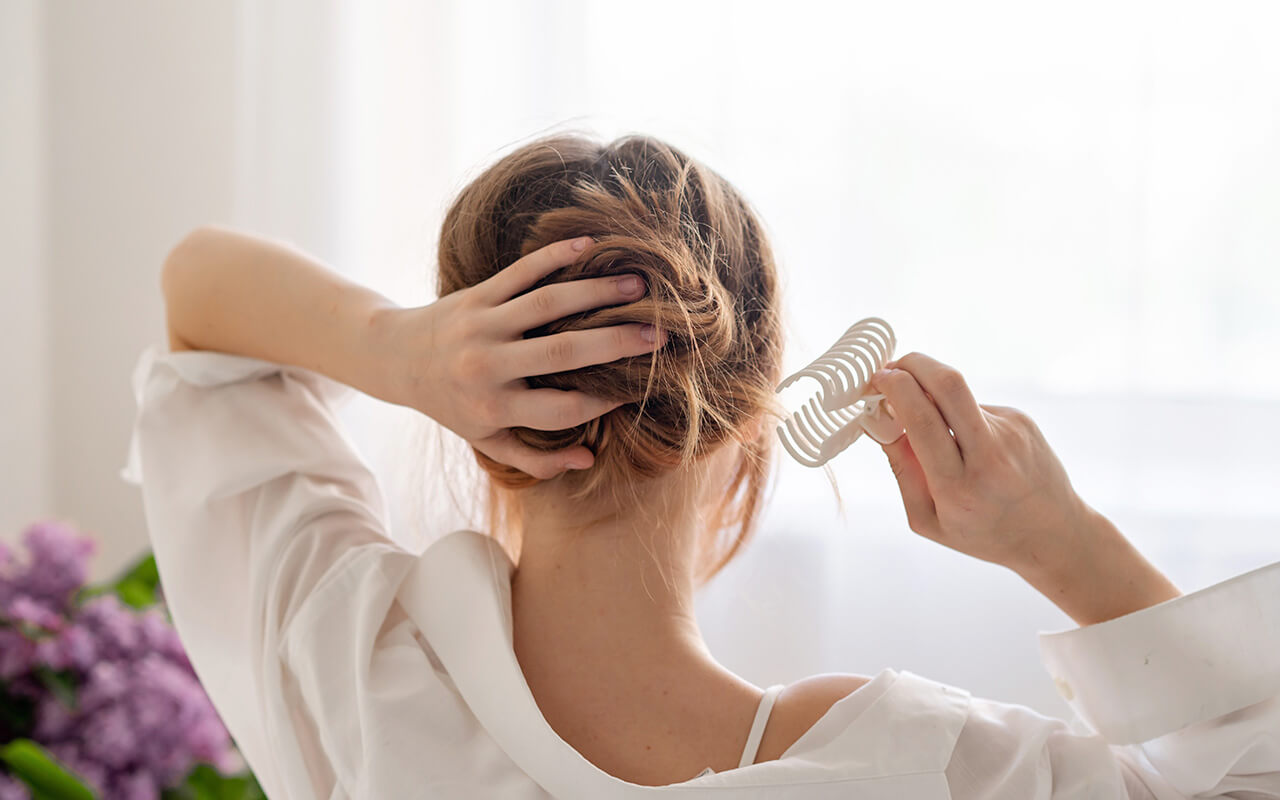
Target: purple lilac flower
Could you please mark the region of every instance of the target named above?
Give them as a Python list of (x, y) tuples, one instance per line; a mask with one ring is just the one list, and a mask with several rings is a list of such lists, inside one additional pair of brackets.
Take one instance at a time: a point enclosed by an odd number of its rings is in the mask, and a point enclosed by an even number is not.
[[(10, 547), (4, 542), (0, 540), (0, 592), (4, 591), (5, 585), (9, 583), (19, 567), (18, 563)], [(4, 599), (1, 594), (0, 599)]]
[(57, 670), (74, 669), (80, 671), (88, 670), (94, 664), (97, 649), (91, 634), (83, 627), (74, 624), (66, 626), (55, 635), (37, 641), (34, 658), (35, 663)]
[(98, 795), (103, 795), (109, 781), (109, 772), (105, 767), (90, 759), (85, 756), (80, 745), (71, 740), (46, 746), (49, 753)]
[(93, 665), (96, 654), (96, 646), (90, 634), (82, 628), (71, 625), (54, 635), (42, 637), (34, 642), (34, 652), (30, 660), (33, 665), (47, 667), (56, 671), (72, 669), (79, 671), (85, 671)]
[(136, 770), (116, 777), (113, 786), (113, 791), (110, 796), (120, 798), (120, 800), (158, 800), (159, 792), (153, 777), (144, 771)]
[(35, 738), (42, 741), (55, 741), (63, 738), (73, 731), (78, 715), (61, 700), (51, 694), (43, 697), (37, 703), (37, 724), (34, 733)]
[(91, 712), (105, 705), (116, 701), (124, 696), (128, 689), (129, 684), (125, 670), (116, 663), (104, 661), (94, 665), (88, 673), (86, 680), (82, 683), (78, 698), (81, 709), (86, 712)]
[(125, 607), (115, 595), (106, 594), (95, 598), (82, 607), (77, 619), (94, 635), (102, 655), (108, 658), (126, 660), (133, 656), (142, 642), (142, 637), (137, 616)]
[(30, 800), (31, 796), (25, 785), (15, 779), (0, 773), (0, 800)]
[(160, 653), (176, 663), (189, 667), (189, 662), (177, 632), (159, 609), (150, 609), (142, 615), (139, 625), (140, 635), (147, 650)]
[(59, 613), (45, 604), (26, 594), (17, 594), (11, 598), (5, 610), (5, 616), (15, 622), (23, 623), (47, 630), (54, 631), (60, 630), (64, 623)]
[(100, 709), (81, 720), (83, 748), (86, 756), (110, 769), (119, 769), (128, 765), (133, 758), (135, 747), (135, 738), (130, 718), (124, 703), (117, 703)]
[[(78, 607), (72, 602), (86, 575), (93, 542), (77, 537), (69, 527), (50, 521), (31, 526), (22, 537), (31, 558), (25, 566), (6, 548), (0, 547), (0, 675), (10, 696), (26, 696), (35, 700), (36, 722), (33, 738), (102, 797), (151, 800), (185, 776), (196, 763), (208, 763), (227, 773), (243, 768), (227, 732), (198, 680), (177, 634), (160, 608), (141, 613), (124, 606), (114, 595), (102, 595)], [(43, 670), (52, 670), (75, 687), (75, 703), (67, 706), (43, 684)], [(28, 796), (22, 786), (0, 783), (0, 800)]]
[(21, 569), (20, 565), (10, 549), (4, 542), (0, 540), (0, 608), (5, 608), (15, 590), (15, 579)]
[(30, 670), (34, 657), (36, 648), (35, 643), (29, 640), (18, 631), (13, 629), (0, 629), (0, 680), (9, 680), (26, 673)]
[(71, 527), (56, 521), (47, 521), (31, 525), (23, 533), (22, 540), (30, 559), (24, 575), (16, 583), (15, 590), (49, 606), (62, 608), (66, 606), (73, 592), (83, 585), (88, 575), (88, 562), (97, 548), (92, 538), (79, 536)]

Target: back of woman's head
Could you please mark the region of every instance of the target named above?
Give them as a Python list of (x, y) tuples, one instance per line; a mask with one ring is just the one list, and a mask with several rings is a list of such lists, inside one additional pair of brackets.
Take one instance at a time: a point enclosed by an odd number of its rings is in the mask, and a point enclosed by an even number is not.
[[(603, 144), (581, 134), (563, 133), (540, 138), (501, 158), (462, 190), (446, 213), (440, 237), (438, 291), (440, 296), (480, 283), (526, 254), (555, 241), (585, 235), (595, 239), (573, 264), (555, 271), (531, 288), (586, 277), (631, 273), (642, 276), (649, 290), (639, 301), (574, 314), (525, 333), (527, 337), (633, 322), (651, 322), (668, 337), (654, 353), (527, 379), (529, 386), (580, 390), (625, 404), (585, 424), (561, 431), (513, 428), (517, 440), (540, 451), (583, 444), (595, 454), (592, 468), (569, 471), (554, 479), (567, 497), (587, 508), (607, 508), (624, 515), (634, 504), (653, 501), (643, 491), (646, 481), (694, 464), (723, 445), (738, 443), (742, 452), (700, 543), (700, 578), (709, 579), (740, 549), (755, 525), (771, 468), (773, 431), (761, 418), (780, 415), (773, 392), (781, 377), (782, 341), (776, 264), (761, 224), (748, 202), (721, 176), (663, 141), (634, 134)], [(472, 450), (490, 480), (490, 522), (495, 536), (512, 550), (519, 552), (518, 507), (521, 493), (541, 481)]]

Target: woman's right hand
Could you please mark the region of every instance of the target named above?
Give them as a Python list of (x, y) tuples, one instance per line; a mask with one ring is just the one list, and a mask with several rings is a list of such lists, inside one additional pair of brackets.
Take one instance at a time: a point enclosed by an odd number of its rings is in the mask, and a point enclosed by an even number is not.
[(872, 388), (885, 395), (895, 417), (906, 428), (906, 435), (883, 447), (899, 484), (910, 530), (969, 556), (1002, 565), (1022, 574), (1057, 564), (1084, 544), (1079, 538), (1092, 528), (1095, 514), (1074, 491), (1063, 467), (1032, 419), (1018, 409), (977, 404), (960, 372), (921, 353), (909, 353), (872, 377)]
[(582, 278), (530, 289), (542, 278), (580, 258), (592, 239), (586, 236), (550, 243), (508, 264), (485, 280), (420, 307), (384, 309), (373, 324), (375, 360), (386, 379), (380, 398), (421, 411), (492, 459), (541, 479), (551, 479), (570, 469), (586, 469), (594, 463), (593, 451), (580, 444), (554, 451), (540, 451), (521, 443), (511, 431), (515, 426), (555, 431), (581, 425), (618, 407), (622, 402), (578, 391), (531, 387), (525, 379), (651, 353), (664, 345), (667, 335), (644, 324), (627, 323), (526, 338), (525, 333), (555, 320), (587, 310), (636, 302), (648, 291), (642, 276), (629, 274)]

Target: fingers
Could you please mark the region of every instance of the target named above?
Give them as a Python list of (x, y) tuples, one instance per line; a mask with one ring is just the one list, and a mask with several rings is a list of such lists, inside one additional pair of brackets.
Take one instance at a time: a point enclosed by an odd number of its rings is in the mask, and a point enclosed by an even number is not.
[(527, 290), (539, 280), (552, 272), (577, 260), (591, 240), (590, 236), (554, 242), (524, 256), (475, 287), (482, 298), (490, 304), (496, 306)]
[(643, 296), (646, 288), (644, 280), (637, 274), (621, 275), (575, 280), (542, 287), (513, 299), (488, 313), (499, 316), (504, 333), (514, 336), (569, 315), (599, 307), (631, 302)]
[(1027, 416), (1024, 412), (1016, 408), (1005, 406), (986, 404), (981, 404), (980, 408), (994, 416), (1014, 419)]
[(910, 373), (924, 390), (930, 395), (948, 427), (953, 431), (963, 458), (979, 451), (991, 438), (991, 431), (986, 420), (961, 373), (949, 366), (919, 352), (912, 352), (896, 360), (896, 368)]
[(568, 469), (588, 469), (594, 462), (594, 456), (587, 447), (577, 446), (550, 452), (537, 451), (520, 443), (509, 430), (505, 429), (496, 434), (474, 443), (477, 448), (496, 461), (512, 466), (534, 477), (546, 480), (556, 477)]
[(949, 431), (948, 426), (935, 404), (925, 394), (924, 390), (911, 373), (900, 368), (876, 373), (871, 381), (874, 388), (885, 395), (891, 405), (898, 420), (904, 425), (911, 448), (921, 465), (930, 486), (935, 488), (962, 475), (964, 465), (956, 442)]
[(928, 488), (925, 474), (910, 444), (908, 437), (903, 436), (891, 444), (882, 446), (899, 486), (909, 527), (912, 531), (933, 538), (938, 530), (936, 507)]
[(612, 401), (579, 391), (569, 391), (550, 388), (519, 390), (519, 403), (512, 403), (514, 418), (508, 424), (512, 427), (524, 427), (551, 431), (572, 428), (596, 418), (622, 405), (624, 401)]
[(644, 330), (653, 331), (652, 326), (634, 323), (620, 325), (566, 332), (516, 341), (499, 347), (498, 366), (499, 373), (508, 380), (524, 377), (566, 371), (648, 353), (662, 346), (666, 338), (665, 332), (658, 332), (657, 341), (647, 341)]

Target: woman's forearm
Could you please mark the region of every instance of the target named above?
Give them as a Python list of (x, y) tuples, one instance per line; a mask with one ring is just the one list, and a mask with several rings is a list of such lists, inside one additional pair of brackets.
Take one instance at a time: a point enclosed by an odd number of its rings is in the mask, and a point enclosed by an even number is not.
[(398, 307), (384, 296), (348, 280), (302, 252), (282, 244), (217, 227), (202, 227), (187, 235), (170, 253), (164, 264), (162, 282), (171, 347), (175, 350), (209, 350), (248, 356), (311, 369), (383, 400), (389, 392), (375, 350), (377, 325), (381, 312)]
[(1031, 568), (1016, 570), (1024, 579), (1083, 627), (1116, 618), (1181, 596), (1181, 591), (1158, 569), (1145, 558), (1108, 518), (1090, 508), (1084, 530), (1074, 539), (1075, 545), (1062, 558)]

